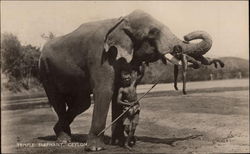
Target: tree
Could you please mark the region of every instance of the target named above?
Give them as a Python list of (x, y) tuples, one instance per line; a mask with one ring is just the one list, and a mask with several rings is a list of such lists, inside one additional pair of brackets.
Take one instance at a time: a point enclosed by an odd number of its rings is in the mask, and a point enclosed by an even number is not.
[(22, 78), (23, 80), (24, 86), (29, 87), (30, 78), (33, 77), (38, 78), (38, 64), (40, 53), (39, 48), (33, 47), (35, 46), (27, 45), (22, 47), (22, 52), (23, 54), (20, 65)]
[(1, 53), (2, 57), (1, 62), (2, 72), (6, 74), (7, 76), (11, 76), (16, 78), (20, 78), (21, 77), (20, 70), (20, 62), (22, 58), (22, 50), (20, 42), (17, 37), (10, 33), (3, 33), (1, 37), (2, 37), (1, 42)]
[(4, 83), (5, 87), (10, 90), (15, 91), (20, 91), (20, 88), (30, 89), (30, 81), (32, 80), (33, 83), (38, 83), (37, 79), (34, 78), (38, 78), (38, 64), (40, 53), (39, 48), (29, 45), (22, 46), (20, 42), (16, 36), (10, 33), (4, 33), (3, 35), (2, 33), (1, 48), (2, 60), (1, 58), (2, 66), (2, 72), (7, 78), (7, 83)]

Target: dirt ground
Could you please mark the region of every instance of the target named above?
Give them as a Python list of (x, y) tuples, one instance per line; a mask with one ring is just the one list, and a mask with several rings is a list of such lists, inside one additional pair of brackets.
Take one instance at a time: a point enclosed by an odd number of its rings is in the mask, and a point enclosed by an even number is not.
[[(248, 80), (243, 84), (236, 87), (215, 88), (205, 88), (197, 90), (190, 90), (186, 96), (180, 94), (181, 92), (172, 91), (154, 92), (149, 95), (140, 102), (142, 109), (140, 116), (140, 123), (136, 131), (136, 135), (138, 140), (132, 151), (117, 146), (107, 145), (105, 150), (99, 153), (121, 152), (125, 153), (130, 152), (175, 153), (222, 153), (249, 152), (249, 85)], [(55, 144), (55, 137), (52, 129), (57, 119), (56, 115), (50, 108), (46, 107), (31, 109), (7, 110), (2, 111), (2, 152), (44, 153), (85, 153), (84, 148), (91, 121), (93, 105), (86, 112), (77, 117), (71, 126), (73, 135), (73, 143), (62, 145)], [(107, 144), (110, 139), (110, 129), (105, 134), (105, 140)], [(111, 115), (109, 111), (107, 124), (109, 124)]]

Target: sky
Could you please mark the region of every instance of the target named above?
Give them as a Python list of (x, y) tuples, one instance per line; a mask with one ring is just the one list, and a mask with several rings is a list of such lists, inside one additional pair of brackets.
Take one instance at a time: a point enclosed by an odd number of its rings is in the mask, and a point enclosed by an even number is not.
[(213, 37), (213, 45), (211, 49), (206, 55), (210, 57), (218, 57), (231, 56), (249, 59), (249, 34), (248, 5), (248, 1), (165, 1), (1, 1), (1, 33), (6, 32), (13, 33), (18, 37), (22, 44), (30, 44), (41, 47), (46, 41), (40, 36), (44, 33), (47, 34), (51, 32), (57, 36), (64, 35), (73, 31), (83, 23), (91, 21), (113, 18), (118, 18), (126, 15), (136, 9), (140, 9), (150, 14), (157, 19), (170, 28), (173, 33), (181, 39), (183, 39), (183, 36), (195, 30), (202, 30), (207, 32)]

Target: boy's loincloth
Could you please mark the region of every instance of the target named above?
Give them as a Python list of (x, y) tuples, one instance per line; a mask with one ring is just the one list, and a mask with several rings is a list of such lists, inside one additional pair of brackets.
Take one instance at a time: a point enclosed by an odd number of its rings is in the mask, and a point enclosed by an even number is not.
[[(124, 115), (123, 120), (123, 124), (125, 125), (129, 125), (133, 123), (134, 124), (138, 124), (139, 122), (140, 105), (138, 104), (133, 107), (131, 108), (134, 108), (134, 113), (131, 114), (128, 110), (127, 113)], [(128, 107), (126, 107), (125, 106), (124, 111), (128, 109)]]

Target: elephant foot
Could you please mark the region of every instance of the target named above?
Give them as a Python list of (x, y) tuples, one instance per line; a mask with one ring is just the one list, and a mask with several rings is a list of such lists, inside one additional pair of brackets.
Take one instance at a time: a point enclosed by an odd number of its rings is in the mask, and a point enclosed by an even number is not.
[(71, 130), (69, 126), (65, 126), (62, 128), (58, 123), (53, 127), (55, 128), (53, 128), (56, 135), (57, 135), (58, 137), (59, 133), (64, 132), (67, 134), (69, 135), (67, 136), (71, 136)]
[(60, 132), (57, 137), (57, 142), (60, 143), (66, 144), (71, 142), (71, 138), (68, 134), (64, 132)]
[(124, 147), (130, 151), (133, 151), (132, 147), (131, 147), (127, 144), (125, 144)]
[(92, 135), (89, 134), (87, 144), (85, 148), (86, 151), (100, 151), (105, 149), (104, 146), (104, 144), (102, 140), (101, 141), (101, 137), (99, 137)]
[(65, 144), (71, 142), (71, 131), (69, 126), (64, 129), (62, 129), (58, 123), (53, 127), (55, 128), (53, 128), (55, 133), (57, 137), (57, 142)]
[(105, 149), (102, 147), (92, 146), (88, 146), (88, 144), (85, 148), (86, 151), (91, 152), (100, 151)]

